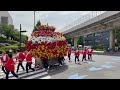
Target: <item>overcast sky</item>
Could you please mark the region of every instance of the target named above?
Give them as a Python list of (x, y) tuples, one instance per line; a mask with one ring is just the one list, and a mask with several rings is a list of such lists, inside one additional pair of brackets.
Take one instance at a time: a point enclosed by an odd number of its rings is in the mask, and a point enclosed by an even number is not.
[[(42, 24), (46, 24), (48, 23), (50, 25), (54, 26), (58, 29), (59, 29), (68, 24), (74, 21), (80, 17), (90, 12), (91, 11), (36, 11), (36, 16), (35, 14), (36, 22), (39, 20), (40, 20)], [(24, 33), (29, 36), (30, 36), (31, 33), (33, 29), (34, 25), (34, 12), (32, 11), (9, 11), (9, 12), (13, 19), (13, 23), (16, 29), (19, 29), (20, 23), (22, 26), (22, 30), (26, 30), (29, 32)]]

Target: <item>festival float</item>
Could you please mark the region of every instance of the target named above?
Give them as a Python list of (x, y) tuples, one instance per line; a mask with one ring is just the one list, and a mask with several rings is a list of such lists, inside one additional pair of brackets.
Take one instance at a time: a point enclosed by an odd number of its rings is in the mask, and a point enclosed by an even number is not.
[(26, 49), (30, 51), (30, 53), (34, 56), (32, 57), (39, 58), (41, 60), (48, 59), (48, 60), (50, 64), (53, 63), (57, 62), (57, 58), (59, 57), (66, 56), (67, 54), (67, 45), (66, 38), (62, 35), (63, 34), (59, 32), (55, 32), (55, 28), (56, 29), (54, 26), (44, 25), (40, 25), (37, 27), (38, 31), (34, 31), (31, 35), (26, 43)]

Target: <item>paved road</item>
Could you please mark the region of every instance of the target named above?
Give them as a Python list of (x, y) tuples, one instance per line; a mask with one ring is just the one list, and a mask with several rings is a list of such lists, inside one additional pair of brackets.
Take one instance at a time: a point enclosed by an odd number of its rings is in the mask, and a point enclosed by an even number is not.
[[(64, 67), (56, 68), (57, 69), (53, 71), (49, 71), (48, 73), (51, 77), (51, 79), (117, 79), (115, 78), (120, 79), (120, 57), (116, 56), (112, 56), (98, 55), (93, 55), (93, 60), (96, 62), (89, 62), (85, 63), (81, 62), (81, 65), (77, 64), (74, 64), (74, 56), (73, 54), (72, 61), (73, 62), (68, 62), (66, 59), (66, 65), (62, 66)], [(82, 57), (83, 56), (80, 56), (80, 61)]]
[[(39, 68), (34, 70), (37, 70), (35, 71), (29, 70), (29, 71), (28, 75), (25, 70), (24, 72), (20, 66), (18, 74), (20, 80), (21, 79), (50, 79), (51, 78), (48, 74), (48, 72), (44, 69), (39, 69)], [(5, 75), (1, 69), (0, 70), (0, 79), (3, 79)], [(11, 73), (9, 76), (9, 79), (18, 79), (14, 77), (13, 76)], [(32, 66), (34, 69), (34, 65), (35, 61), (33, 57), (33, 62)], [(23, 62), (23, 66), (25, 67), (26, 66), (26, 62)], [(15, 69), (18, 69), (17, 68), (17, 64), (16, 62)], [(16, 71), (17, 70), (15, 70), (15, 71)]]
[[(68, 62), (68, 61), (67, 57), (65, 57), (66, 59), (65, 64), (62, 66), (57, 66), (51, 67), (49, 71), (45, 71), (44, 69), (39, 70), (38, 68), (35, 72), (32, 71), (27, 75), (25, 71), (24, 73), (20, 67), (20, 72), (18, 74), (21, 79), (120, 79), (120, 57), (116, 56), (112, 56), (98, 55), (93, 55), (93, 59), (95, 62), (86, 61), (88, 62), (86, 63), (80, 62), (81, 64), (82, 65), (78, 64), (75, 64), (74, 61), (74, 56), (72, 53), (72, 62)], [(0, 78), (2, 78), (3, 74), (1, 70), (0, 73), (1, 75)], [(16, 79), (11, 75), (10, 75), (10, 79)], [(80, 56), (80, 60), (81, 60), (82, 56)], [(25, 61), (24, 64), (25, 66)], [(34, 60), (33, 61), (34, 63)], [(33, 66), (34, 68), (34, 65)]]

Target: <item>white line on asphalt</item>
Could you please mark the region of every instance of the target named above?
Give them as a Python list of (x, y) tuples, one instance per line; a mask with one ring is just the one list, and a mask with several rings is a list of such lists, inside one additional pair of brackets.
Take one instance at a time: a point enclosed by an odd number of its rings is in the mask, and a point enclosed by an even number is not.
[[(17, 74), (22, 74), (20, 73), (26, 72), (22, 70), (24, 69), (19, 69), (19, 71), (20, 72), (16, 73), (16, 71), (14, 72)], [(0, 79), (4, 77), (2, 76), (5, 75), (4, 72), (0, 72)], [(13, 76), (10, 72), (9, 77)]]
[[(29, 74), (25, 73), (21, 75), (18, 75), (19, 78), (21, 78), (28, 75), (32, 75), (32, 74), (44, 71), (46, 70), (42, 69), (40, 70), (27, 73)], [(11, 77), (10, 79), (14, 78), (15, 77)]]
[(49, 76), (45, 76), (47, 77), (39, 78), (40, 79), (50, 79), (52, 77)]
[(33, 75), (29, 77), (23, 78), (26, 79), (33, 79), (40, 76), (47, 74), (49, 73), (46, 72), (42, 72), (44, 73), (39, 73), (35, 75)]

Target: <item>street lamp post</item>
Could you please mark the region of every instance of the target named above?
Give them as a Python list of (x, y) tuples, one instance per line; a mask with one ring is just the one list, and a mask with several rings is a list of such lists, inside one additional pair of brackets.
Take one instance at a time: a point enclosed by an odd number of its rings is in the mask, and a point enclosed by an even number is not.
[(21, 33), (24, 32), (28, 32), (26, 30), (22, 31), (21, 32), (22, 27), (21, 29), (21, 23), (20, 25), (20, 52), (21, 50)]
[(21, 49), (21, 31), (22, 27), (21, 29), (21, 23), (20, 26), (20, 51)]
[(35, 28), (35, 10), (34, 12), (34, 30)]

